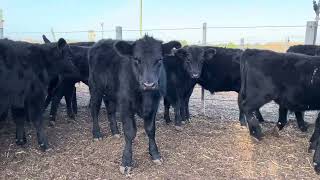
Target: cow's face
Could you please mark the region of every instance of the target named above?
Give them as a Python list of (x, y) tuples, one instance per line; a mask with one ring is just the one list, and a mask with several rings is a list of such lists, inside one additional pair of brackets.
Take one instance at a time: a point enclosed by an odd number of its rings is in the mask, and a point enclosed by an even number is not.
[(195, 79), (199, 78), (201, 74), (204, 61), (209, 60), (211, 60), (216, 53), (216, 51), (214, 48), (204, 49), (203, 47), (197, 46), (186, 46), (176, 51), (175, 54), (179, 59), (183, 61), (183, 65), (185, 70), (187, 71), (191, 78)]
[(50, 52), (47, 57), (49, 65), (49, 70), (52, 74), (52, 76), (61, 75), (64, 77), (70, 77), (79, 78), (80, 74), (78, 68), (74, 65), (73, 60), (74, 56), (69, 46), (64, 39), (61, 38), (57, 43), (53, 43), (48, 45), (50, 48)]
[(171, 53), (172, 48), (180, 48), (181, 44), (176, 41), (172, 41), (168, 43), (163, 43), (151, 37), (145, 36), (145, 37), (134, 42), (130, 43), (124, 41), (120, 41), (115, 44), (115, 48), (117, 52), (121, 55), (129, 56), (131, 63), (133, 71), (135, 77), (139, 83), (141, 89), (146, 90), (159, 90), (159, 80), (160, 76), (161, 68), (163, 68), (163, 56)]

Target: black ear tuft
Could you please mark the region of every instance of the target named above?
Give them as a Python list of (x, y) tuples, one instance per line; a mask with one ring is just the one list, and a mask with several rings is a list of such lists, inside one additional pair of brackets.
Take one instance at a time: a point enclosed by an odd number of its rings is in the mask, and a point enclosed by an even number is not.
[(206, 60), (211, 60), (214, 56), (216, 53), (216, 49), (212, 48), (210, 48), (206, 50), (205, 51), (204, 55)]
[(171, 51), (173, 48), (177, 49), (181, 48), (181, 43), (177, 41), (170, 41), (170, 42), (163, 44), (162, 43), (163, 54), (168, 55), (172, 54), (171, 53)]
[(174, 55), (181, 59), (183, 59), (187, 57), (187, 51), (183, 48), (179, 48), (181, 49), (177, 49), (174, 53)]
[(52, 42), (44, 35), (42, 35), (43, 40), (45, 44), (50, 43)]
[(115, 51), (117, 51), (119, 55), (124, 56), (132, 56), (133, 54), (133, 47), (134, 45), (129, 43), (125, 41), (119, 41), (115, 43), (114, 46)]
[(58, 44), (58, 49), (60, 49), (60, 50), (64, 48), (67, 44), (68, 43), (64, 40), (66, 39), (60, 38), (58, 41), (57, 46)]

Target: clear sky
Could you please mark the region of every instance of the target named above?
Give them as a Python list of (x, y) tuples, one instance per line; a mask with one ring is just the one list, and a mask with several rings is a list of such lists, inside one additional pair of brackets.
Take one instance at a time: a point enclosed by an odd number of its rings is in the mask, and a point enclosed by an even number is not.
[[(143, 0), (143, 29), (162, 28), (201, 27), (203, 22), (207, 22), (208, 26), (248, 26), (271, 25), (305, 25), (307, 20), (314, 20), (315, 16), (312, 7), (312, 0)], [(121, 26), (125, 29), (139, 29), (139, 0), (0, 0), (0, 8), (3, 9), (5, 22), (5, 36), (14, 39), (25, 39), (29, 38), (40, 39), (41, 33), (23, 33), (26, 32), (50, 32), (51, 26), (56, 32), (67, 31), (74, 31), (101, 30), (100, 22), (104, 22), (104, 30), (114, 30), (116, 26)], [(305, 28), (279, 28), (275, 29), (212, 29), (208, 30), (208, 42), (219, 42), (238, 41), (242, 37), (249, 41), (257, 42), (274, 41), (276, 40), (281, 41), (288, 37), (294, 40), (303, 40)], [(201, 39), (201, 30), (183, 30), (178, 31), (151, 31), (147, 33), (164, 40), (175, 39), (184, 39), (191, 42), (199, 42)], [(67, 39), (88, 40), (88, 33), (64, 33), (55, 35), (58, 37), (66, 37)], [(139, 32), (133, 32), (123, 31), (123, 38), (128, 39), (139, 38)], [(104, 32), (105, 38), (115, 38), (115, 32)], [(96, 33), (96, 41), (101, 37), (101, 33)], [(48, 38), (52, 38), (49, 33)]]

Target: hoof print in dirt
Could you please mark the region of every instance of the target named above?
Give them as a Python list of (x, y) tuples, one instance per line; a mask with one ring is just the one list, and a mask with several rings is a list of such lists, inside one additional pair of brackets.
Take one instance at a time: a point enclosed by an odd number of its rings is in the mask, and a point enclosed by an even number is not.
[(119, 170), (120, 168), (120, 173), (127, 176), (130, 176), (130, 173), (132, 169), (132, 167), (125, 166), (124, 168), (124, 166), (120, 166)]
[(152, 160), (155, 165), (160, 165), (158, 166), (162, 165), (163, 161), (162, 158), (160, 159)]
[(181, 126), (175, 126), (175, 130), (178, 131), (182, 131), (183, 129), (183, 127)]

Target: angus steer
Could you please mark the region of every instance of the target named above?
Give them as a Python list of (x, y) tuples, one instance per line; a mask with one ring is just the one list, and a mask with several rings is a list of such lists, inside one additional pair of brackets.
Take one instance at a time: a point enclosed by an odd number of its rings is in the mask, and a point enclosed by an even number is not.
[[(88, 85), (88, 78), (89, 74), (88, 59), (87, 61), (89, 47), (95, 43), (91, 42), (79, 42), (77, 43), (71, 43), (69, 44), (73, 54), (73, 62), (79, 70), (81, 75), (80, 78), (64, 78), (59, 81), (58, 77), (51, 81), (48, 90), (48, 95), (45, 102), (45, 109), (51, 102), (50, 119), (50, 125), (54, 125), (59, 104), (62, 98), (65, 97), (65, 100), (67, 108), (67, 113), (70, 118), (73, 119), (75, 118), (75, 114), (77, 114), (77, 108), (76, 91), (75, 84), (81, 81)], [(44, 34), (43, 39), (45, 43), (51, 43)]]
[(60, 74), (64, 76), (79, 76), (79, 73), (71, 61), (72, 58), (70, 48), (64, 39), (59, 39), (58, 43), (47, 45), (34, 44), (23, 42), (17, 42), (4, 39), (6, 40), (0, 40), (0, 93), (0, 115), (11, 108), (13, 118), (16, 123), (16, 142), (18, 145), (22, 145), (26, 143), (26, 138), (24, 128), (24, 123), (26, 114), (33, 123), (36, 129), (39, 144), (42, 150), (46, 150), (48, 146), (47, 138), (43, 128), (43, 117), (42, 119), (44, 101), (46, 94), (46, 89), (50, 79), (59, 75)]
[(167, 93), (164, 99), (164, 105), (165, 107), (164, 118), (167, 124), (171, 122), (169, 115), (169, 109), (171, 104), (173, 105), (175, 114), (175, 128), (178, 130), (182, 130), (181, 126), (181, 122), (188, 121), (189, 119), (189, 110), (188, 106), (190, 97), (200, 75), (202, 70), (202, 66), (205, 60), (209, 60), (215, 55), (216, 50), (211, 48), (206, 50), (199, 46), (186, 46), (182, 48), (177, 50), (173, 56), (166, 56), (164, 59), (164, 63), (167, 76)]
[[(320, 46), (314, 45), (294, 45), (296, 46), (292, 46), (286, 51), (288, 52), (295, 53), (299, 53), (307, 55), (314, 56), (320, 55)], [(278, 126), (280, 130), (287, 124), (287, 119), (288, 109), (280, 107), (279, 110), (279, 115)], [(307, 125), (304, 120), (303, 117), (303, 112), (295, 112), (296, 119), (297, 119), (298, 126), (302, 132), (307, 131)]]
[[(239, 106), (245, 114), (249, 129), (251, 135), (260, 140), (262, 136), (261, 128), (254, 112), (254, 110), (273, 100), (281, 106), (285, 108), (293, 111), (316, 110), (320, 110), (320, 76), (319, 72), (320, 66), (320, 57), (316, 57), (292, 53), (278, 53), (266, 50), (252, 50), (248, 49), (243, 54), (241, 58), (241, 89), (239, 95)], [(315, 169), (319, 174), (320, 170), (320, 115), (318, 115), (314, 133), (310, 141), (311, 142), (310, 149), (315, 149), (314, 159)]]
[[(241, 85), (240, 70), (240, 58), (243, 51), (239, 49), (232, 49), (228, 48), (214, 47), (217, 50), (215, 56), (210, 60), (204, 62), (203, 69), (200, 77), (198, 83), (205, 89), (210, 91), (211, 93), (227, 91), (234, 91), (239, 93)], [(239, 119), (242, 126), (246, 124), (244, 117), (243, 112), (239, 111)], [(260, 122), (264, 121), (259, 109), (256, 112)], [(202, 48), (206, 49), (214, 48), (212, 47), (206, 46)]]
[(105, 100), (112, 133), (114, 135), (119, 133), (115, 119), (116, 103), (119, 107), (120, 117), (122, 121), (125, 140), (125, 145), (123, 153), (122, 162), (120, 168), (121, 173), (126, 174), (130, 172), (132, 165), (132, 144), (133, 140), (136, 135), (136, 123), (133, 115), (137, 114), (144, 119), (144, 127), (149, 139), (149, 153), (153, 161), (159, 165), (161, 162), (161, 157), (155, 141), (155, 117), (161, 97), (165, 92), (166, 79), (163, 64), (163, 56), (170, 53), (174, 47), (181, 47), (180, 43), (173, 41), (165, 44), (151, 37), (146, 36), (133, 42), (106, 40), (101, 40), (94, 45), (89, 52), (89, 85), (91, 97), (90, 102), (91, 113), (93, 120), (93, 127), (92, 132), (95, 139), (101, 138), (100, 128), (98, 122), (98, 115), (102, 99)]

